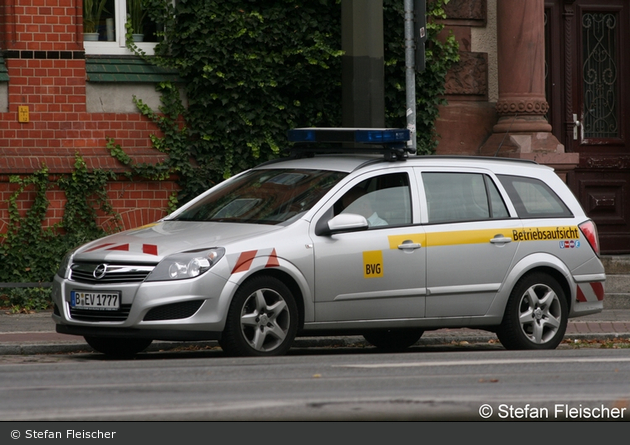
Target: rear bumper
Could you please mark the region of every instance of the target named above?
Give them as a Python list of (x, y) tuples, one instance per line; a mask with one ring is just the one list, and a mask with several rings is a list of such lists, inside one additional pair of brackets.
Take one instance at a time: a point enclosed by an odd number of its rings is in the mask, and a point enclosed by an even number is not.
[(571, 306), (569, 317), (575, 317), (598, 313), (604, 309), (605, 285), (605, 274), (596, 274), (594, 275), (586, 275), (574, 276), (577, 286), (576, 291), (575, 300)]

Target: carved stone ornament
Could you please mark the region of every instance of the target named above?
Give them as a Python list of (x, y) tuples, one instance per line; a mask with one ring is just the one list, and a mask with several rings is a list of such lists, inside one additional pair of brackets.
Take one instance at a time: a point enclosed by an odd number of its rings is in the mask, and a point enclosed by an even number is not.
[(589, 168), (610, 169), (621, 170), (625, 170), (630, 168), (630, 157), (625, 156), (615, 157), (600, 157), (588, 156), (580, 163)]
[(529, 98), (520, 100), (508, 99), (499, 99), (496, 105), (496, 110), (499, 115), (512, 115), (516, 114), (521, 115), (545, 115), (549, 109), (549, 105), (546, 100), (542, 99)]
[(487, 0), (451, 0), (446, 4), (444, 6), (444, 10), (448, 19), (471, 20), (486, 20), (487, 12)]
[(488, 68), (487, 53), (478, 53), (462, 52), (460, 55), (460, 61), (453, 66), (446, 75), (445, 84), (446, 94), (456, 95), (479, 95), (486, 96), (488, 91), (488, 85), (487, 76)]

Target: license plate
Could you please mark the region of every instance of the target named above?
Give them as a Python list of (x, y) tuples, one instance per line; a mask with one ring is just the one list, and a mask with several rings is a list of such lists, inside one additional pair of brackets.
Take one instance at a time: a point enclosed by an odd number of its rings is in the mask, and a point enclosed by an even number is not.
[(115, 291), (97, 292), (71, 291), (71, 306), (76, 309), (97, 310), (118, 310), (120, 307), (120, 292)]

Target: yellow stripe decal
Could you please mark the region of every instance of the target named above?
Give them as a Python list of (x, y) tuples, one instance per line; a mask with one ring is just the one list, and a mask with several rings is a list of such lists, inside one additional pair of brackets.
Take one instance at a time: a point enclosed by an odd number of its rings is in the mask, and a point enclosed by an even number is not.
[(431, 232), (424, 234), (417, 234), (396, 235), (388, 237), (390, 249), (397, 249), (403, 241), (410, 240), (415, 243), (420, 243), (423, 247), (489, 243), (491, 239), (498, 235), (503, 236), (517, 242), (526, 241), (545, 241), (579, 239), (580, 235), (579, 229), (575, 226), (553, 226), (548, 227), (508, 228), (499, 228), (461, 231)]
[(555, 226), (557, 227), (540, 227), (526, 228), (519, 230), (512, 230), (512, 234), (511, 236), (514, 241), (536, 241), (555, 240), (576, 239), (580, 239), (580, 233), (578, 227), (574, 226), (572, 227), (568, 226), (561, 227)]
[(506, 237), (510, 236), (509, 232), (505, 229), (485, 229), (481, 230), (461, 231), (444, 232), (428, 233), (427, 246), (444, 246), (453, 245), (472, 244), (489, 243), (491, 239), (498, 235), (502, 234)]

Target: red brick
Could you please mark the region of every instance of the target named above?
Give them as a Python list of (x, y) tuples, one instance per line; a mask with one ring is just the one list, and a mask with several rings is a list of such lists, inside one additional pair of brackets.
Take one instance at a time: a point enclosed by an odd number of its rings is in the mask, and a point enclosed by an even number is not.
[[(115, 138), (138, 162), (156, 162), (164, 156), (151, 149), (149, 134), (161, 134), (155, 126), (140, 114), (86, 113), (85, 60), (23, 59), (5, 59), (11, 81), (8, 85), (9, 113), (0, 113), (0, 165), (4, 174), (0, 180), (0, 188), (7, 191), (16, 188), (7, 182), (12, 171), (22, 174), (37, 171), (44, 162), (54, 174), (68, 173), (72, 171), (75, 153), (92, 157), (85, 162), (92, 168), (104, 168), (122, 172), (125, 168), (110, 156), (105, 146), (109, 137)], [(79, 0), (30, 0), (25, 7), (22, 2), (12, 2), (11, 14), (17, 14), (16, 20), (4, 13), (4, 23), (10, 23), (19, 41), (11, 43), (11, 49), (52, 50), (80, 50), (81, 42), (75, 42), (82, 18), (75, 16)], [(109, 186), (112, 202), (118, 212), (125, 213), (125, 226), (150, 222), (164, 215), (170, 193), (178, 188), (175, 183), (117, 181)], [(65, 197), (60, 190), (51, 195), (50, 216), (46, 224), (53, 224), (62, 218)], [(29, 105), (32, 121), (27, 124), (17, 122), (17, 105)], [(25, 193), (20, 198), (21, 211), (25, 211), (33, 198), (33, 193)], [(7, 219), (5, 200), (0, 205), (0, 222)], [(112, 219), (103, 215), (103, 223)], [(6, 200), (9, 195), (0, 194)]]

